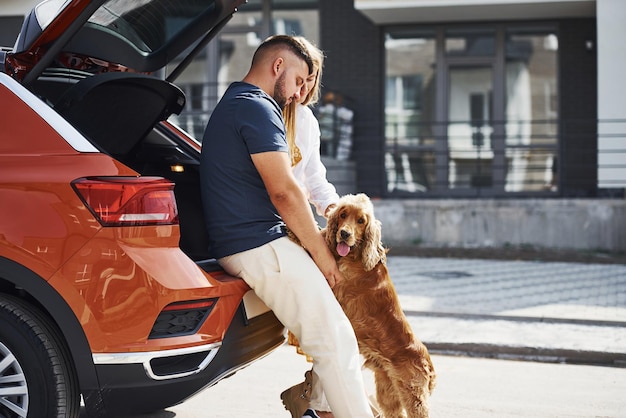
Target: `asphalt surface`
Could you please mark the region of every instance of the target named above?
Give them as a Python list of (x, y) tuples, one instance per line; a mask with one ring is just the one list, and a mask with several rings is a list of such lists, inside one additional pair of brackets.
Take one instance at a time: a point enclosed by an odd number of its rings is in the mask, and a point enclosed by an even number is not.
[[(389, 255), (388, 266), (403, 308), (415, 333), (429, 347), (438, 376), (438, 384), (431, 401), (433, 417), (534, 417), (626, 417), (626, 312), (626, 264), (416, 257)], [(299, 382), (310, 365), (292, 346), (285, 345), (266, 357), (179, 405), (151, 416), (157, 418), (232, 417), (290, 417), (278, 398), (281, 391)], [(366, 374), (369, 390), (373, 393), (371, 377)]]
[(540, 361), (578, 363), (626, 367), (626, 265), (558, 262), (399, 257), (389, 257), (389, 269), (401, 302), (415, 333), (434, 353), (522, 359)]
[[(433, 355), (432, 359), (437, 373), (437, 385), (430, 400), (431, 418), (626, 418), (626, 368), (519, 361), (439, 355)], [(294, 347), (285, 345), (266, 357), (179, 405), (153, 415), (132, 418), (290, 418), (290, 413), (284, 409), (279, 396), (284, 389), (302, 381), (304, 372), (310, 368), (304, 357), (295, 353)], [(369, 394), (374, 393), (372, 380), (365, 376)]]

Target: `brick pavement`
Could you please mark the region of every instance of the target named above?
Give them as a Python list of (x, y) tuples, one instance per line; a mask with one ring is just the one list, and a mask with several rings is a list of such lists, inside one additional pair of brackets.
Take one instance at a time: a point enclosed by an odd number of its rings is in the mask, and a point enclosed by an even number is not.
[(546, 361), (602, 364), (626, 367), (626, 265), (462, 259), (389, 256), (388, 266), (402, 305), (416, 334), (435, 352), (496, 357), (533, 359)]

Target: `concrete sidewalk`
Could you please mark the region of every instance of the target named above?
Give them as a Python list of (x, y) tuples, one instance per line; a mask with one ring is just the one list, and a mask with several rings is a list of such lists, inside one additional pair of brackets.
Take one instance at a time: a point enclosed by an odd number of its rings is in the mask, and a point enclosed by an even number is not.
[[(626, 368), (514, 361), (439, 355), (433, 355), (432, 359), (437, 373), (437, 385), (431, 399), (431, 418), (461, 417), (466, 418), (555, 418), (626, 417)], [(137, 416), (132, 418), (253, 418), (265, 417), (278, 418), (290, 418), (291, 414), (283, 408), (279, 395), (283, 390), (302, 381), (304, 372), (312, 367), (302, 355), (297, 355), (293, 346), (283, 345), (266, 357), (179, 405), (153, 414)], [(370, 394), (375, 393), (372, 375), (366, 372), (365, 379), (366, 387)]]
[(596, 364), (626, 367), (626, 265), (460, 259), (389, 256), (388, 266), (402, 305), (415, 333), (433, 353), (503, 358), (516, 358), (539, 361)]
[[(530, 417), (537, 418), (570, 417), (626, 417), (626, 402), (622, 395), (626, 389), (626, 265), (611, 265), (432, 258), (389, 256), (388, 266), (403, 306), (416, 335), (427, 344), (436, 368), (438, 382), (431, 401), (432, 417), (499, 418)], [(141, 418), (192, 418), (201, 417), (224, 418), (289, 417), (278, 396), (285, 389), (300, 382), (311, 364), (291, 346), (285, 344), (266, 357), (179, 405)], [(366, 385), (369, 393), (374, 393), (373, 379), (366, 372)], [(507, 359), (533, 360), (533, 362), (507, 361)], [(586, 365), (558, 364), (576, 362)], [(586, 364), (617, 367), (594, 367)]]

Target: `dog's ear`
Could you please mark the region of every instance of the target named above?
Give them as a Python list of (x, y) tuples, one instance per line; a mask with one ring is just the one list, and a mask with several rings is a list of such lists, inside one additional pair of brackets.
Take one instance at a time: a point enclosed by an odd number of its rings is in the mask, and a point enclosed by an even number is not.
[(326, 227), (324, 231), (324, 235), (326, 242), (327, 246), (332, 250), (336, 247), (337, 243), (336, 242), (336, 238), (338, 227), (338, 219), (339, 213), (338, 208), (334, 208), (329, 214), (327, 219), (327, 223)]
[(365, 244), (362, 253), (362, 260), (365, 270), (368, 271), (372, 270), (380, 261), (385, 261), (386, 257), (386, 251), (382, 244), (382, 231), (381, 222), (376, 219), (372, 219), (368, 224), (365, 231), (364, 240)]

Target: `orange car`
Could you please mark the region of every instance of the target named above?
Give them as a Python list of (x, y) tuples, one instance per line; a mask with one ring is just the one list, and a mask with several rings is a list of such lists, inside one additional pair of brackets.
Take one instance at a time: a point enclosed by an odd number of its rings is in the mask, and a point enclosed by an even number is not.
[(285, 329), (242, 280), (225, 274), (207, 254), (207, 241), (201, 209), (198, 173), (200, 144), (165, 119), (182, 110), (186, 97), (176, 85), (153, 75), (197, 42), (205, 43), (225, 24), (244, 0), (48, 0), (39, 5), (27, 16), (14, 48), (3, 48), (0, 56), (0, 417), (77, 417), (83, 407), (87, 417), (103, 417), (155, 411), (177, 404), (272, 351), (285, 341)]

